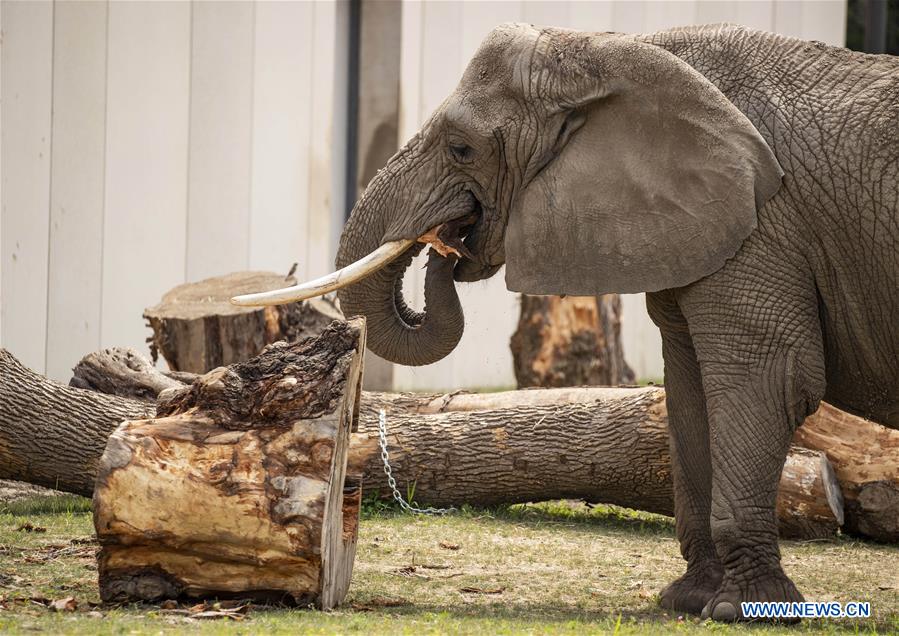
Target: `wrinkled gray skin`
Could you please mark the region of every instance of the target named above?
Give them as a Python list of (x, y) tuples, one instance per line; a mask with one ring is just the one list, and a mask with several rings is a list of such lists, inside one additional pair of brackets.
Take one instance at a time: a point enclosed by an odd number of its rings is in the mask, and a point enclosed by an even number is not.
[(663, 606), (725, 620), (740, 618), (740, 601), (802, 599), (781, 568), (774, 511), (776, 487), (793, 431), (822, 400), (899, 429), (899, 64), (893, 56), (871, 56), (732, 26), (717, 25), (634, 37), (506, 25), (493, 31), (478, 50), (458, 87), (421, 130), (373, 180), (353, 212), (342, 237), (337, 265), (354, 261), (387, 240), (416, 237), (443, 222), (476, 212), (478, 219), (465, 240), (474, 260), (429, 256), (424, 313), (407, 308), (398, 289), (414, 250), (377, 275), (340, 293), (345, 313), (367, 316), (370, 345), (380, 355), (403, 364), (427, 364), (449, 354), (461, 336), (464, 321), (453, 283), (490, 277), (505, 262), (507, 286), (514, 291), (564, 294), (647, 291), (648, 310), (662, 333), (675, 486), (677, 531), (688, 570), (662, 593)]

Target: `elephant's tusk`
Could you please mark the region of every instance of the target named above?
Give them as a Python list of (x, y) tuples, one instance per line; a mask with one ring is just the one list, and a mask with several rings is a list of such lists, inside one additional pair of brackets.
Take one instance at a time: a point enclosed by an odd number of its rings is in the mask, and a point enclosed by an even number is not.
[(240, 306), (263, 306), (283, 304), (305, 300), (326, 294), (354, 283), (381, 269), (405, 252), (416, 241), (404, 239), (385, 243), (366, 256), (337, 271), (322, 277), (294, 286), (272, 291), (242, 295), (231, 298), (231, 303)]

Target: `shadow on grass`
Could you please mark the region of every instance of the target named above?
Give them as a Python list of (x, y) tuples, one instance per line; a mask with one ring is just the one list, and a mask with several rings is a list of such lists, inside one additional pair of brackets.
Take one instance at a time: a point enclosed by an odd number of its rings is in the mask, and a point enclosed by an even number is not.
[[(611, 505), (587, 505), (577, 501), (562, 500), (556, 501), (483, 507), (464, 506), (447, 516), (471, 519), (507, 522), (536, 527), (558, 525), (563, 525), (570, 529), (592, 531), (597, 529), (618, 530), (643, 534), (666, 536), (674, 536), (674, 518)], [(398, 505), (371, 497), (363, 501), (362, 518), (412, 518), (409, 514), (400, 509)]]

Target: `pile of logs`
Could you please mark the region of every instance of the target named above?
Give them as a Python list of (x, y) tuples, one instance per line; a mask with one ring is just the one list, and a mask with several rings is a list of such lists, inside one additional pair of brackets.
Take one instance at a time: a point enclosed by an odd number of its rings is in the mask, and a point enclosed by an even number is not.
[[(226, 302), (234, 292), (290, 284), (281, 277), (251, 272), (179, 287), (146, 313), (154, 330), (153, 341), (173, 371), (164, 372), (131, 349), (107, 349), (84, 356), (66, 387), (24, 368), (10, 353), (0, 348), (0, 476), (94, 497), (95, 526), (101, 545), (99, 568), (101, 595), (106, 600), (155, 600), (180, 596), (241, 595), (334, 607), (349, 587), (363, 480), (368, 490), (388, 494), (378, 448), (378, 412), (387, 413), (388, 446), (395, 474), (401, 483), (414, 483), (417, 502), (432, 505), (487, 505), (567, 498), (619, 505), (669, 515), (673, 509), (664, 389), (583, 387), (522, 390), (488, 394), (399, 394), (361, 391), (364, 321), (344, 321), (330, 301), (237, 311)], [(882, 541), (899, 541), (899, 433), (824, 405), (797, 432), (779, 483), (777, 511), (782, 536), (808, 538), (833, 536), (839, 529)], [(517, 334), (520, 379), (551, 384), (598, 373), (628, 376), (618, 342), (616, 298), (583, 303), (583, 299), (539, 301)], [(552, 361), (573, 346), (589, 352), (567, 365)], [(583, 360), (599, 354), (612, 356), (608, 365), (583, 365)], [(548, 328), (550, 315), (568, 326), (558, 334)]]
[[(415, 483), (416, 498), (422, 503), (445, 505), (465, 503), (487, 505), (566, 498), (614, 504), (670, 515), (673, 510), (664, 389), (657, 387), (627, 388), (582, 388), (520, 390), (490, 394), (408, 394), (361, 392), (358, 428), (350, 446), (349, 463), (363, 474), (367, 490), (387, 488), (376, 448), (378, 410), (386, 410), (391, 461), (401, 483)], [(0, 351), (0, 416), (4, 433), (0, 440), (0, 478), (17, 479), (90, 495), (97, 464), (108, 437), (123, 419), (142, 419), (154, 412), (157, 405), (128, 398), (171, 379), (148, 364), (143, 374), (113, 370), (138, 356), (133, 352), (111, 349), (86, 356), (75, 369), (76, 377), (98, 377), (101, 368), (116, 381), (95, 383), (90, 388), (113, 391), (114, 396), (62, 387), (22, 367), (6, 352)], [(866, 537), (887, 541), (899, 540), (899, 433), (825, 405), (799, 429), (798, 433), (781, 481), (778, 511), (783, 535), (809, 538), (832, 535), (837, 526)], [(55, 395), (54, 404), (37, 410), (34, 396)], [(177, 390), (167, 389), (159, 397), (164, 405)], [(835, 430), (844, 442), (835, 443)]]

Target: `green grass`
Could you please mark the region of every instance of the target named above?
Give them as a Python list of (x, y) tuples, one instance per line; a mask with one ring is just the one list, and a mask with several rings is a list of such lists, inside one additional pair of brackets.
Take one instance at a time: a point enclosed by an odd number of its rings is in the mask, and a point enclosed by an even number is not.
[[(729, 626), (674, 616), (658, 607), (658, 591), (682, 570), (673, 525), (668, 518), (603, 505), (590, 509), (564, 502), (485, 509), (466, 508), (445, 518), (410, 517), (385, 504), (367, 498), (364, 506), (353, 583), (344, 606), (328, 614), (306, 609), (252, 608), (244, 621), (201, 621), (172, 615), (152, 606), (103, 607), (98, 604), (91, 516), (77, 500), (60, 510), (46, 501), (23, 502), (0, 514), (0, 633), (153, 634), (185, 631), (214, 634), (304, 633), (313, 634), (584, 634), (734, 631), (740, 633), (789, 634), (824, 633), (896, 633), (899, 629), (899, 548), (841, 538), (825, 542), (783, 542), (784, 566), (810, 600), (870, 600), (875, 617), (864, 621), (810, 620), (794, 627), (749, 625)], [(72, 596), (79, 601), (78, 612), (56, 613), (27, 599), (35, 597), (58, 599)], [(45, 532), (18, 530), (26, 522)], [(495, 594), (465, 592), (462, 588), (478, 588)], [(460, 546), (456, 551), (441, 547), (441, 543)]]
[(57, 496), (35, 496), (4, 503), (0, 502), (0, 514), (19, 516), (23, 516), (48, 513), (62, 513), (66, 514), (80, 512), (91, 512), (91, 500), (77, 495), (64, 494)]

